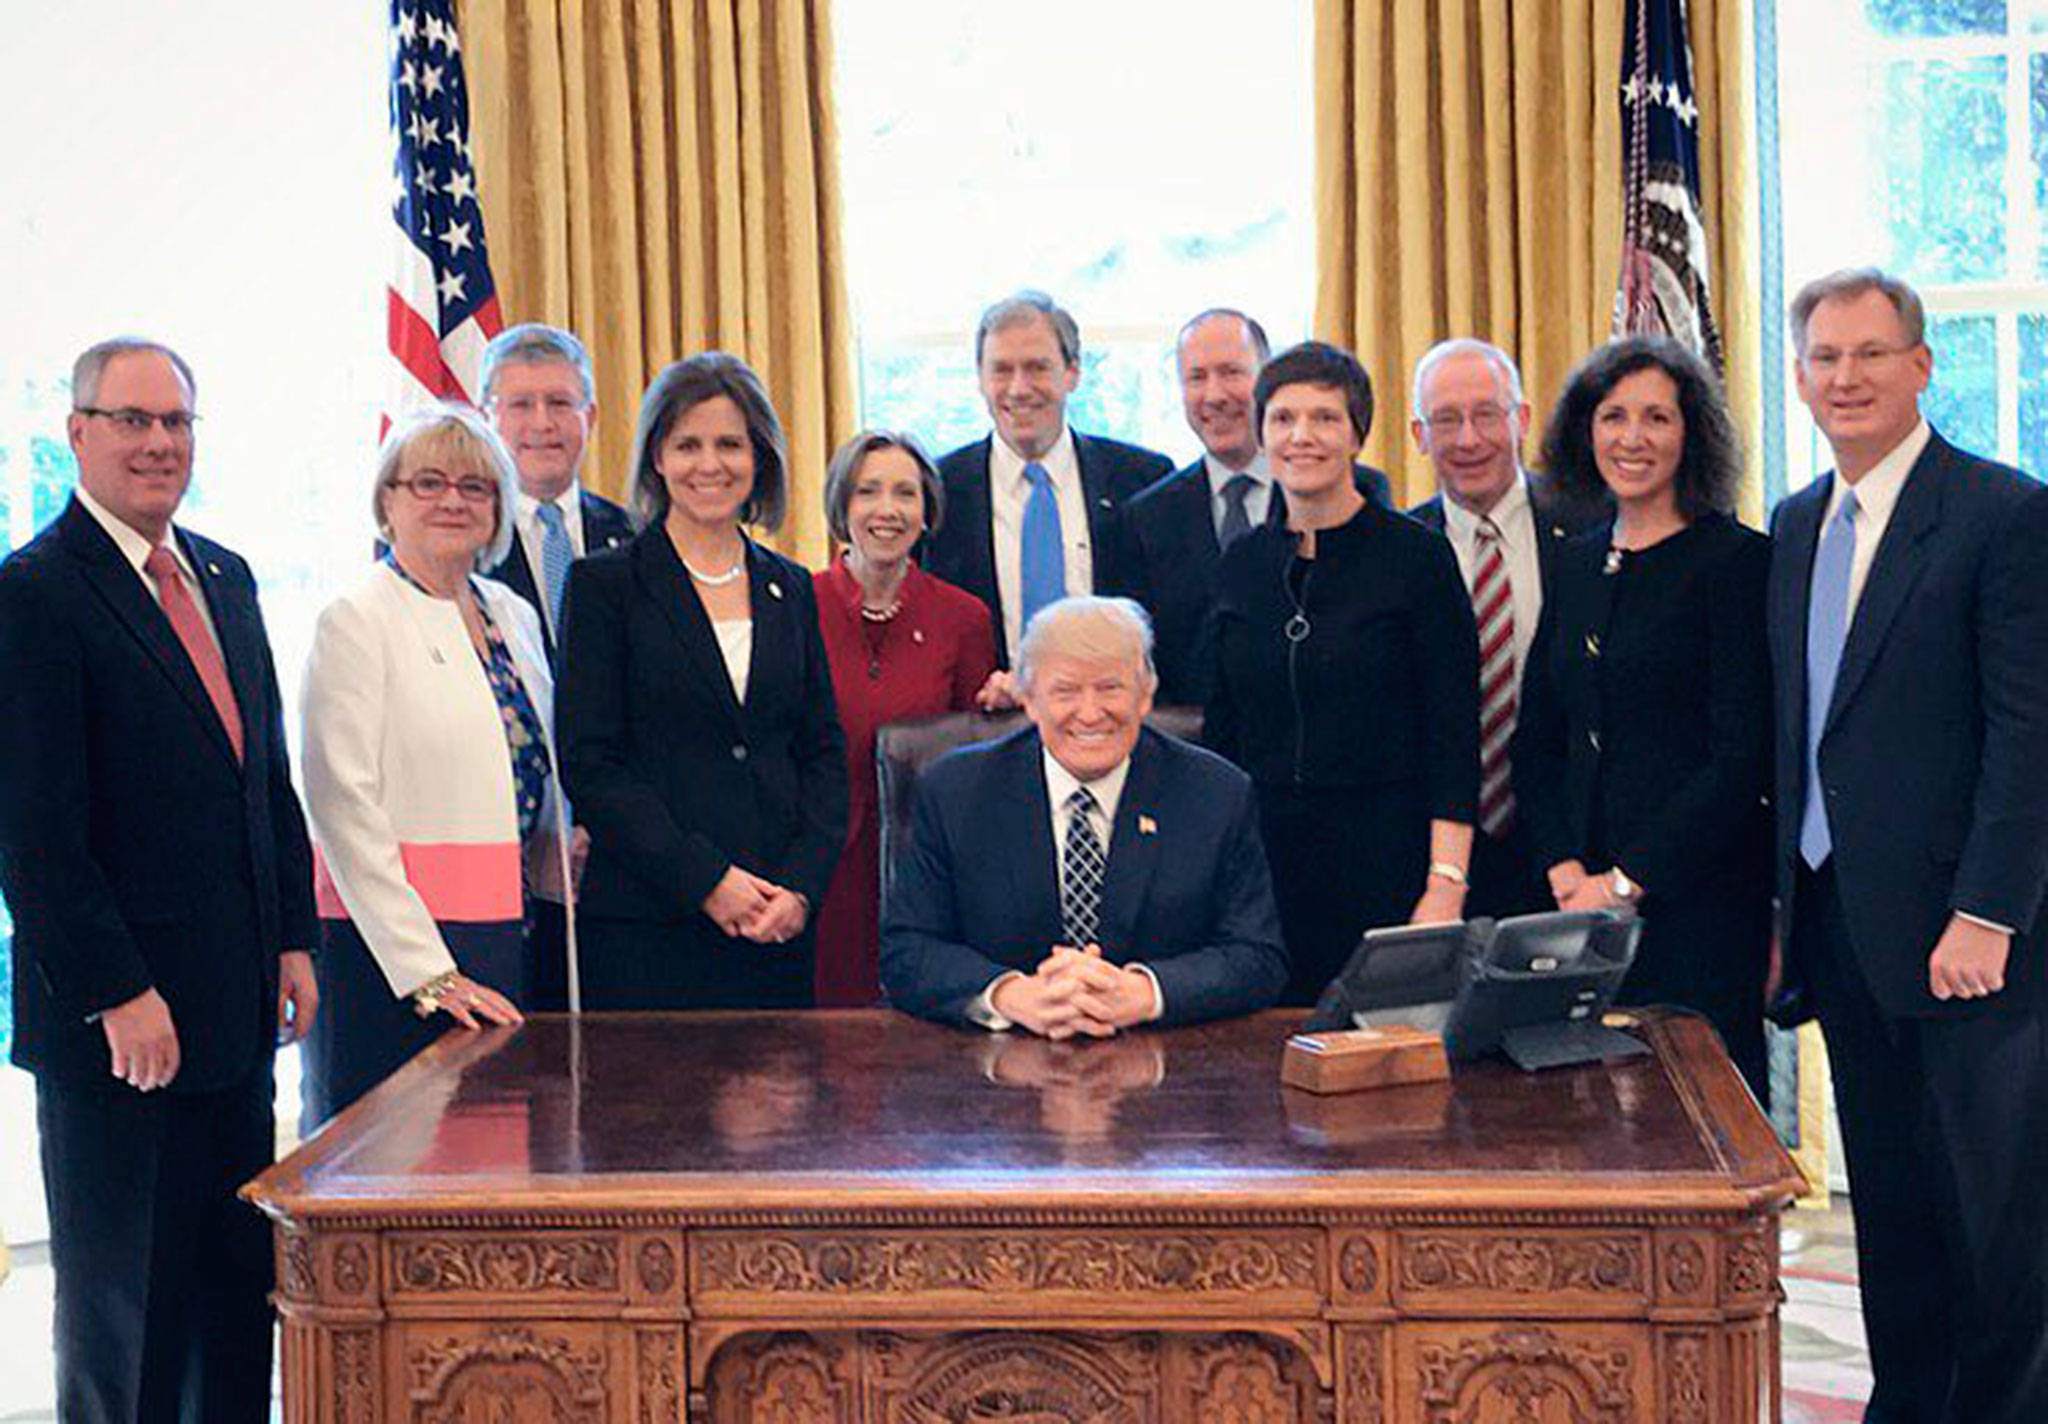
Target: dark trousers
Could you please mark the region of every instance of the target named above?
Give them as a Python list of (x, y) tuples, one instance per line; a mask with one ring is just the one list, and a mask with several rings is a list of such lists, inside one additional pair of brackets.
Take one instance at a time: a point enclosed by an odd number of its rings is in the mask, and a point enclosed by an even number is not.
[(137, 1092), (113, 1081), (87, 1087), (38, 1081), (37, 1102), (54, 1271), (58, 1417), (66, 1424), (262, 1424), (269, 1419), (272, 1346), (270, 1230), (257, 1209), (236, 1199), (237, 1189), (271, 1162), (273, 1153), (272, 1076), (267, 1066), (239, 1087), (208, 1093)]
[(562, 1012), (568, 1009), (567, 934), (567, 916), (563, 904), (529, 897), (526, 903), (524, 979), (527, 997), (521, 1008), (529, 1012)]
[(1965, 1017), (1900, 1019), (1882, 1015), (1856, 962), (1832, 868), (1825, 867), (1798, 885), (1795, 942), (1829, 1048), (1837, 1106), (1848, 1162), (1865, 1326), (1875, 1381), (1866, 1424), (2038, 1424), (2048, 1418), (2048, 1120), (2048, 1043), (2039, 1011), (2011, 1011), (1988, 1001), (1985, 1011)]

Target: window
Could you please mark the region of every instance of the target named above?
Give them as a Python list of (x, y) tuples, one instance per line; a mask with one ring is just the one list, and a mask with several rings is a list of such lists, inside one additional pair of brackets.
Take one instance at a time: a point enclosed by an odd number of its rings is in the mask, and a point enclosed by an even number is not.
[[(105, 0), (12, 8), (7, 39), (17, 61), (0, 91), (0, 128), (10, 135), (7, 205), (0, 221), (0, 449), (0, 555), (24, 543), (64, 506), (76, 477), (65, 434), (70, 363), (81, 348), (110, 334), (139, 333), (169, 342), (193, 363), (203, 415), (193, 485), (180, 519), (246, 554), (259, 577), (274, 651), (290, 708), (317, 610), (364, 560), (371, 536), (367, 511), (382, 380), (384, 270), (390, 243), (383, 9), (372, 5), (297, 5), (285, 24), (266, 0), (192, 0), (172, 11)], [(17, 1240), (40, 1235), (32, 1114), (22, 1108), (27, 1080), (0, 1067), (0, 1233)], [(10, 927), (0, 906), (0, 1049), (6, 1044)], [(0, 1389), (0, 1415), (19, 1402)]]
[[(2048, 0), (1778, 0), (1776, 29), (1786, 297), (1810, 277), (1834, 268), (1875, 262), (1913, 281), (1927, 302), (1936, 373), (1923, 409), (1949, 439), (2037, 474), (2048, 472), (2048, 246), (2041, 219), (2048, 206)], [(1796, 487), (1833, 463), (1794, 391), (1786, 365), (1787, 486)]]
[(1217, 0), (1104, 5), (1097, 0), (1048, 0), (1029, 10), (978, 0), (924, 10), (915, 24), (890, 0), (840, 0), (834, 15), (850, 280), (858, 332), (863, 424), (910, 428), (937, 454), (988, 431), (974, 370), (971, 336), (982, 308), (1019, 287), (1041, 287), (1074, 313), (1082, 328), (1084, 377), (1068, 409), (1074, 427), (1192, 455), (1170, 348), (1181, 322), (1206, 306), (1239, 306), (1259, 319), (1279, 346), (1307, 334), (1314, 289), (1310, 12), (1305, 2), (1253, 11)]

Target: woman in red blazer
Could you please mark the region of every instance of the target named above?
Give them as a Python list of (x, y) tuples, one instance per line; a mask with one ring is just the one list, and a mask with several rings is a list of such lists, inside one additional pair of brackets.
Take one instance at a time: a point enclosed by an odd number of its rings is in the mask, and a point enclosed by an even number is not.
[(943, 515), (943, 487), (931, 460), (912, 436), (874, 430), (857, 435), (834, 453), (823, 494), (828, 528), (846, 552), (814, 577), (819, 621), (846, 743), (850, 802), (846, 842), (819, 913), (815, 968), (817, 1007), (857, 1007), (879, 1003), (878, 951), (879, 839), (875, 761), (875, 731), (886, 722), (981, 706), (985, 711), (1014, 705), (996, 668), (991, 619), (982, 601), (922, 571), (910, 558), (921, 537), (938, 528)]

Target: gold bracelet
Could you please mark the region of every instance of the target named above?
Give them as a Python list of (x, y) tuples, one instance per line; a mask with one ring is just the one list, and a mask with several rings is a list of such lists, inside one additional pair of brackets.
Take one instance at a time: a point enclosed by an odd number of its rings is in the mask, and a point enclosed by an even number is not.
[(414, 991), (411, 996), (415, 1012), (424, 1020), (440, 1010), (442, 998), (461, 976), (459, 970), (451, 969), (434, 977)]
[(1428, 868), (1428, 875), (1447, 882), (1462, 889), (1467, 886), (1467, 876), (1464, 868), (1454, 863), (1445, 861), (1431, 862)]

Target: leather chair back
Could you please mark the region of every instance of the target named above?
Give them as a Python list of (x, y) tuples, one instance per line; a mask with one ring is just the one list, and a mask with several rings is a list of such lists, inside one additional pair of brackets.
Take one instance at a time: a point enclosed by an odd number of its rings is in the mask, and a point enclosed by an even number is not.
[[(881, 858), (879, 911), (886, 924), (895, 868), (909, 830), (912, 799), (919, 775), (934, 759), (958, 747), (999, 739), (1026, 723), (1025, 713), (1018, 711), (990, 715), (977, 712), (947, 713), (886, 724), (878, 730), (876, 742), (878, 789), (879, 842)], [(1189, 741), (1200, 741), (1202, 708), (1190, 706), (1156, 706), (1145, 721), (1152, 729)], [(992, 814), (1003, 814), (1006, 808), (990, 808)]]

